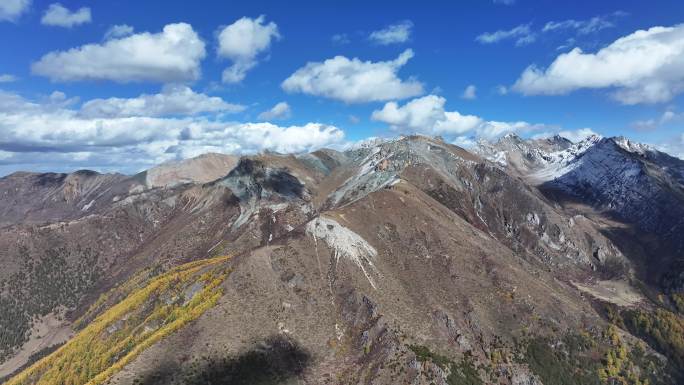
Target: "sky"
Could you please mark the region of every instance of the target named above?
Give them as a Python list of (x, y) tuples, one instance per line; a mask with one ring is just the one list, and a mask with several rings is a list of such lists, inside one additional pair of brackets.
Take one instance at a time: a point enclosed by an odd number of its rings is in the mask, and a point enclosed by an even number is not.
[(452, 143), (466, 147), (513, 132), (527, 139), (559, 134), (577, 142), (588, 135), (625, 136), (684, 159), (684, 7), (680, 1), (587, 1), (563, 2), (544, 0), (399, 1), (196, 1), (78, 1), (0, 0), (0, 176), (20, 170), (66, 172), (86, 168), (106, 172), (134, 173), (163, 162), (187, 158), (210, 152), (249, 154), (267, 150), (285, 153), (311, 151), (322, 147), (345, 148), (370, 138), (411, 134), (438, 135)]

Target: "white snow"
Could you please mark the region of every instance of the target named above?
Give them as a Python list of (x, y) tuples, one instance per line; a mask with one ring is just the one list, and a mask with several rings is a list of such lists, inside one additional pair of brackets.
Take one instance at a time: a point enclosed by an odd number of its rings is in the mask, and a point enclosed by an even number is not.
[(641, 155), (643, 155), (648, 152), (655, 151), (655, 149), (649, 145), (630, 141), (630, 140), (626, 138), (621, 136), (622, 137), (617, 137), (613, 139), (616, 144), (626, 151)]
[(507, 161), (506, 154), (504, 151), (500, 151), (495, 153), (492, 157), (489, 157), (489, 161), (490, 160), (505, 167), (508, 163)]
[(95, 201), (96, 200), (91, 200), (90, 202), (82, 207), (82, 211), (86, 211), (90, 209), (94, 203)]
[(584, 153), (599, 142), (603, 138), (593, 134), (582, 141), (575, 143), (567, 149), (555, 152), (541, 154), (538, 160), (543, 164), (543, 168), (531, 175), (532, 180), (539, 182), (543, 182), (552, 180), (566, 174), (576, 168), (580, 164), (577, 161)]
[(539, 216), (535, 213), (534, 212), (532, 213), (528, 213), (526, 217), (528, 222), (536, 226), (539, 226), (540, 222)]

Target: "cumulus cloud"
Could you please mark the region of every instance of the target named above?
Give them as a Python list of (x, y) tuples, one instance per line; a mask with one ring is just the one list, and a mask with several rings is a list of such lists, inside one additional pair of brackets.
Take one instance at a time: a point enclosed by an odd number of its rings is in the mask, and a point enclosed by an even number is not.
[(0, 83), (8, 83), (13, 82), (17, 80), (17, 77), (13, 75), (9, 74), (0, 74)]
[(45, 12), (41, 20), (42, 25), (56, 26), (70, 28), (73, 26), (91, 22), (91, 10), (87, 7), (83, 7), (75, 11), (71, 11), (59, 3), (52, 3)]
[(653, 103), (667, 102), (684, 90), (684, 24), (671, 27), (653, 27), (647, 30), (640, 30), (619, 39), (595, 53), (585, 53), (579, 48), (575, 48), (569, 52), (560, 55), (545, 69), (532, 65), (525, 70), (513, 86), (514, 90), (527, 95), (552, 95), (565, 94), (582, 88), (597, 89), (607, 88), (613, 90), (612, 97), (624, 104)]
[(0, 150), (2, 154), (0, 161), (0, 172), (18, 169), (22, 164), (31, 163), (31, 169), (62, 169), (59, 167), (95, 167), (102, 170), (115, 170), (133, 172), (164, 161), (198, 155), (207, 152), (218, 152), (242, 154), (270, 150), (281, 152), (300, 152), (342, 143), (344, 139), (344, 132), (336, 127), (317, 123), (289, 126), (281, 126), (270, 123), (232, 122), (206, 116), (170, 118), (146, 116), (89, 117), (74, 109), (68, 108), (59, 103), (30, 101), (16, 94), (0, 91)]
[(81, 115), (88, 117), (118, 117), (151, 116), (155, 117), (164, 116), (195, 115), (208, 112), (215, 113), (221, 112), (226, 113), (235, 113), (243, 111), (247, 108), (242, 105), (229, 103), (220, 98), (196, 93), (187, 86), (165, 86), (159, 94), (143, 94), (134, 98), (120, 98), (94, 99), (84, 103), (81, 109)]
[(126, 24), (122, 24), (120, 25), (114, 25), (109, 28), (105, 33), (104, 38), (105, 40), (109, 40), (115, 38), (119, 38), (131, 35), (134, 33), (134, 28)]
[(31, 66), (33, 74), (45, 76), (54, 81), (109, 80), (120, 82), (150, 81), (167, 83), (193, 81), (201, 76), (200, 62), (205, 56), (205, 45), (189, 23), (167, 24), (160, 33), (152, 33), (144, 32), (121, 38), (108, 40), (101, 44), (90, 44), (64, 51), (55, 51), (45, 55)]
[(512, 122), (488, 121), (474, 115), (464, 115), (456, 111), (446, 111), (444, 107), (446, 99), (440, 96), (428, 95), (423, 97), (414, 99), (401, 106), (395, 102), (387, 102), (382, 109), (373, 111), (370, 119), (387, 123), (393, 131), (405, 133), (417, 133), (429, 135), (444, 135), (449, 137), (460, 136), (466, 133), (472, 133), (482, 138), (491, 139), (510, 132), (528, 132), (544, 128), (544, 125), (534, 125), (522, 121)]
[(217, 55), (222, 58), (226, 58), (234, 62), (231, 66), (225, 69), (222, 75), (223, 82), (228, 83), (236, 83), (242, 81), (246, 76), (247, 72), (257, 64), (257, 57), (260, 53), (268, 51), (273, 40), (281, 39), (277, 25), (273, 22), (266, 23), (263, 15), (255, 19), (244, 17), (225, 27), (218, 34), (218, 42)]
[(14, 22), (24, 13), (28, 10), (31, 4), (31, 0), (3, 0), (0, 4), (0, 21), (10, 21)]
[(476, 37), (476, 41), (477, 41), (483, 44), (491, 44), (506, 40), (514, 40), (516, 46), (522, 46), (530, 44), (536, 40), (536, 35), (532, 30), (530, 24), (521, 24), (509, 30), (499, 30), (495, 32), (488, 33), (484, 33)]
[(418, 95), (423, 93), (423, 84), (414, 79), (402, 80), (397, 75), (398, 71), (414, 56), (413, 50), (407, 49), (394, 60), (382, 62), (361, 61), (358, 57), (350, 59), (344, 56), (339, 56), (320, 62), (310, 62), (296, 71), (281, 84), (282, 88), (288, 92), (297, 92), (339, 100), (348, 103), (358, 103), (396, 99), (401, 99)]
[(444, 106), (446, 99), (435, 95), (428, 95), (423, 97), (411, 100), (402, 106), (395, 102), (387, 102), (382, 109), (373, 111), (371, 119), (389, 124), (393, 130), (404, 132), (417, 132), (434, 135), (447, 134), (457, 134), (472, 130), (478, 126), (482, 121), (479, 117), (471, 115), (462, 115), (455, 111), (451, 112), (445, 111)]
[(257, 119), (264, 120), (270, 120), (287, 119), (291, 117), (291, 108), (288, 103), (284, 102), (279, 102), (270, 109), (259, 114)]
[(407, 42), (410, 38), (412, 30), (413, 24), (409, 19), (389, 26), (383, 29), (377, 31), (373, 31), (369, 36), (370, 41), (376, 44), (383, 45), (387, 45)]
[(463, 92), (461, 96), (462, 99), (471, 100), (473, 100), (477, 98), (476, 91), (476, 86), (472, 85), (468, 85)]

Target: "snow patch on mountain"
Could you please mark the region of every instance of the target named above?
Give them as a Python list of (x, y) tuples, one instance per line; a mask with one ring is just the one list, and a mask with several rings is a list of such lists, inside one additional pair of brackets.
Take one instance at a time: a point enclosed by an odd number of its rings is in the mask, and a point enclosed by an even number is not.
[(603, 140), (601, 136), (593, 135), (582, 141), (572, 144), (569, 148), (559, 151), (548, 153), (542, 153), (538, 160), (538, 169), (529, 175), (530, 179), (534, 182), (541, 183), (555, 179), (572, 171), (581, 165), (581, 157), (590, 149)]

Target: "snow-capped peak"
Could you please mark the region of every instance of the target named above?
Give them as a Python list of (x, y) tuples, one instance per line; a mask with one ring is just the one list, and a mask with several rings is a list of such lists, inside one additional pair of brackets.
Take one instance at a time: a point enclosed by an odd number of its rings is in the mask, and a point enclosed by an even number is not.
[(654, 151), (655, 149), (650, 146), (649, 145), (631, 141), (623, 136), (612, 138), (613, 142), (626, 151), (640, 155), (644, 155), (645, 153)]

